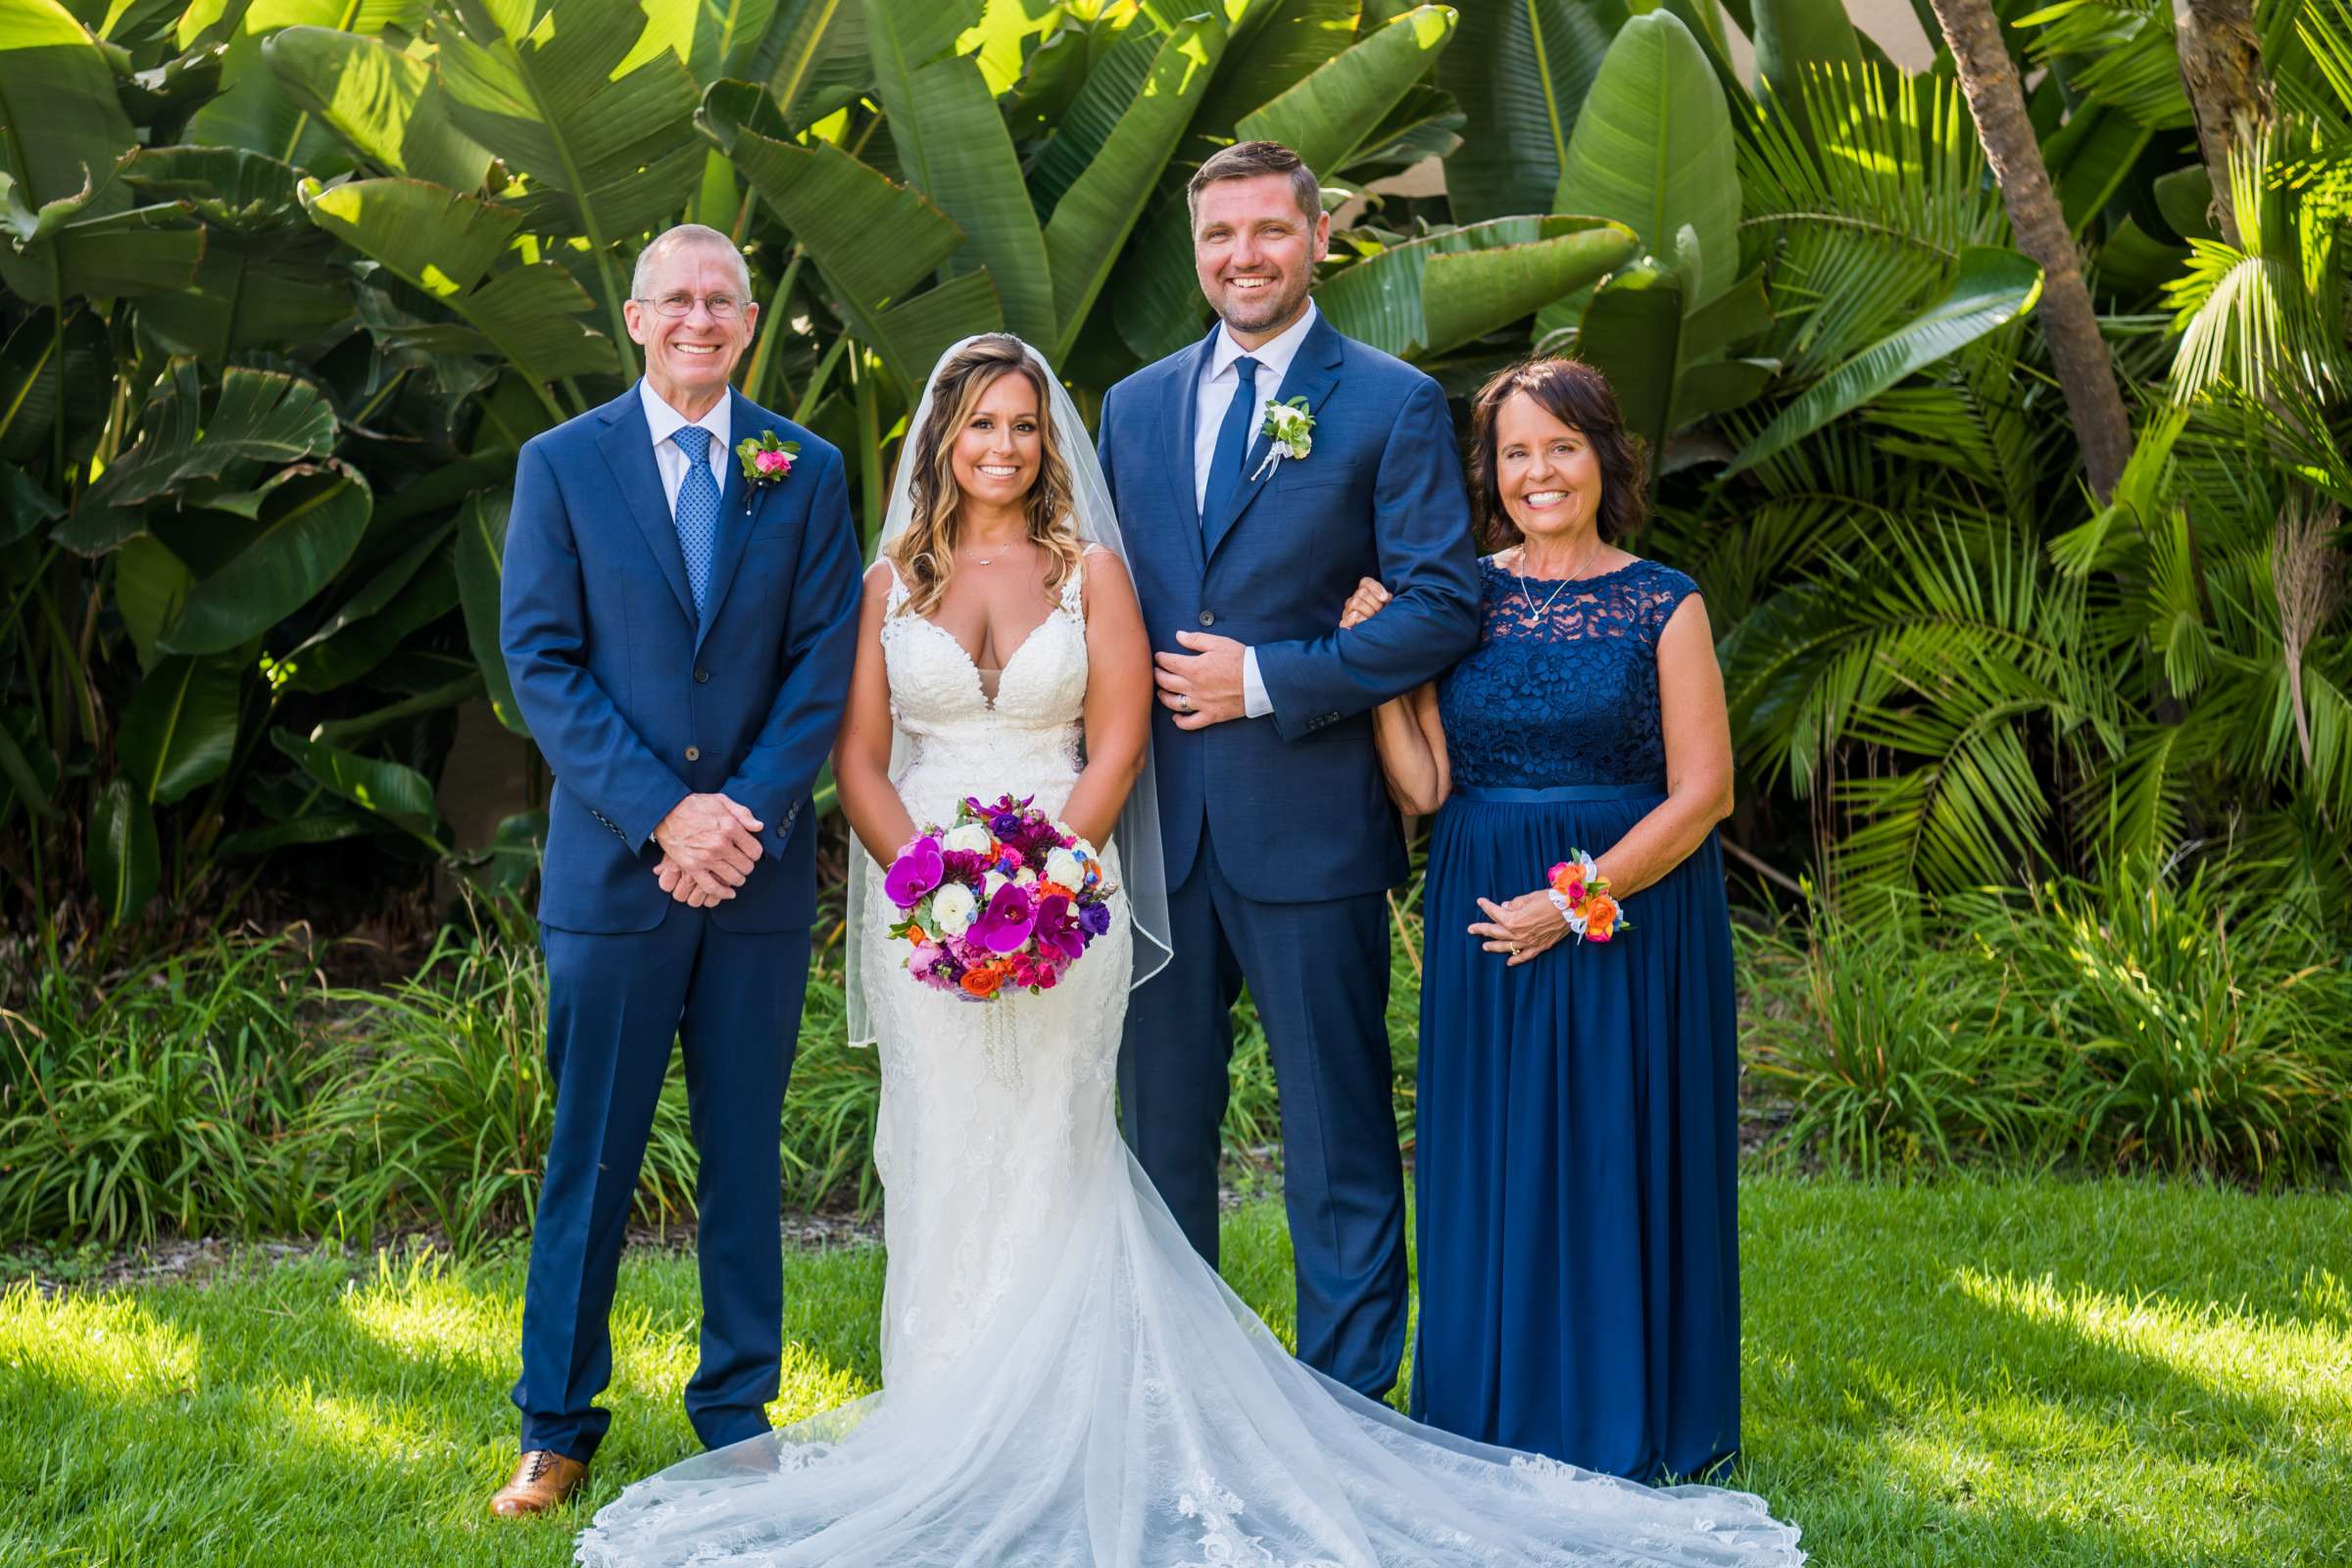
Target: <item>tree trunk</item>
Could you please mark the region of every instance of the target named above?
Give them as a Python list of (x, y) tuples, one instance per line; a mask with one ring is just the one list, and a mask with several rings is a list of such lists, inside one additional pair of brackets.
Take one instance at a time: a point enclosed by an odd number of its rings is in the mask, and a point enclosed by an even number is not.
[(2214, 216), (2224, 241), (2233, 249), (2243, 248), (2230, 192), (2228, 153), (2249, 141), (2254, 130), (2274, 119), (2272, 92), (2262, 69), (2259, 39), (2249, 0), (2175, 0), (2177, 45), (2183, 86), (2195, 117), (2200, 152), (2212, 183)]
[(1987, 0), (1931, 0), (1941, 30), (1954, 57), (1957, 74), (2002, 195), (2019, 248), (2040, 266), (2045, 275), (2040, 311), (2044, 336), (2095, 494), (2103, 501), (2111, 494), (2133, 445), (2131, 426), (2082, 273), (2080, 257), (2051, 185), (2026, 108), (2017, 73), (2001, 37), (2001, 24)]

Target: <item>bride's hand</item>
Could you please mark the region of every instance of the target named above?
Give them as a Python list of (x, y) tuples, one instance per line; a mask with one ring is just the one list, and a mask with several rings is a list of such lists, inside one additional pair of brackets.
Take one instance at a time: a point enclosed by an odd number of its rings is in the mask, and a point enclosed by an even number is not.
[(1351, 628), (1369, 619), (1391, 601), (1392, 596), (1378, 580), (1364, 576), (1346, 603), (1340, 624), (1342, 629)]

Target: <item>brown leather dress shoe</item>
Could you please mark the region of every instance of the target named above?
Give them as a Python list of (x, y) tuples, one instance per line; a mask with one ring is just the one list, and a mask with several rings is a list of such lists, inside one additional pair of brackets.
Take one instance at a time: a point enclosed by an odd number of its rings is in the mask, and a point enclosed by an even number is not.
[(499, 1517), (519, 1517), (543, 1513), (563, 1505), (585, 1479), (587, 1465), (550, 1450), (532, 1450), (521, 1453), (512, 1478), (490, 1499), (490, 1512)]

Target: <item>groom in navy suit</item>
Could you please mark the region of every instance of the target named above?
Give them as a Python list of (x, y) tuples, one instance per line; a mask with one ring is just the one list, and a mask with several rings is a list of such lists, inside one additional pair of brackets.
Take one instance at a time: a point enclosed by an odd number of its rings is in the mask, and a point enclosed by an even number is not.
[[(1445, 397), (1431, 377), (1336, 330), (1307, 296), (1330, 233), (1315, 178), (1294, 152), (1271, 142), (1245, 142), (1208, 158), (1188, 189), (1199, 281), (1220, 319), (1206, 339), (1123, 380), (1105, 397), (1100, 445), (1157, 663), (1154, 754), (1170, 895), (1173, 960), (1128, 1016), (1118, 1076), (1125, 1137), (1197, 1250), (1216, 1262), (1218, 1135), (1229, 1096), (1230, 1009), (1246, 980), (1266, 1029), (1281, 1101), (1286, 1197), (1297, 1268), (1298, 1354), (1310, 1365), (1375, 1398), (1393, 1387), (1401, 1359), (1407, 1301), (1403, 1194), (1385, 1018), (1390, 977), (1386, 892), (1406, 877), (1406, 850), (1376, 760), (1369, 710), (1438, 675), (1476, 644), (1478, 591), (1465, 490)], [(1341, 606), (1364, 576), (1391, 586), (1394, 604), (1363, 626), (1339, 631)], [(1306, 439), (1276, 442), (1266, 410), (1304, 400)]]
[[(612, 1374), (609, 1313), (625, 1226), (673, 1039), (681, 1044), (699, 1172), (702, 1352), (684, 1401), (698, 1436), (712, 1448), (760, 1435), (779, 1384), (781, 1344), (780, 1115), (798, 1032), (815, 904), (809, 795), (841, 720), (854, 650), (859, 564), (839, 451), (731, 390), (729, 380), (758, 317), (742, 256), (718, 230), (687, 224), (658, 237), (640, 257), (625, 316), (646, 360), (645, 377), (614, 401), (532, 439), (520, 453), (504, 565), (501, 642), (518, 704), (555, 775), (539, 911), (549, 973), (549, 1062), (558, 1102), (536, 1220), (523, 1313), (520, 1463), (491, 1505), (502, 1516), (545, 1511), (576, 1488), (611, 1417), (593, 1403)], [(748, 479), (732, 447), (770, 434), (801, 449), (787, 470)]]

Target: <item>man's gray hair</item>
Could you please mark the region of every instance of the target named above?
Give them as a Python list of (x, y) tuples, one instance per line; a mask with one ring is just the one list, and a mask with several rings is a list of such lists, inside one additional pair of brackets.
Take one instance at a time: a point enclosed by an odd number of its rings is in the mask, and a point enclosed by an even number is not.
[(732, 260), (739, 276), (742, 296), (746, 303), (751, 303), (752, 285), (748, 266), (741, 251), (727, 234), (708, 225), (690, 222), (675, 225), (660, 234), (640, 251), (636, 260), (631, 286), (632, 297), (646, 298), (654, 271), (662, 260), (673, 251), (689, 246), (707, 246), (724, 250)]

